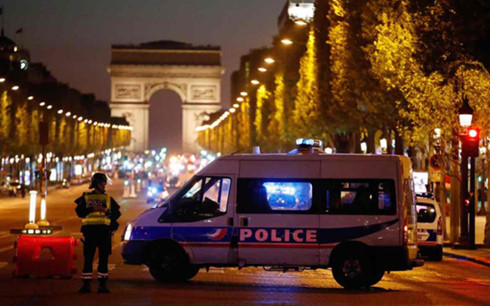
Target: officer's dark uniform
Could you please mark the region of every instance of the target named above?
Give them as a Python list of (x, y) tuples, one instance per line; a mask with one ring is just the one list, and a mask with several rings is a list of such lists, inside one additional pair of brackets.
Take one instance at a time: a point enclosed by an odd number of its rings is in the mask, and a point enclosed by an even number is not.
[[(93, 261), (96, 249), (98, 248), (99, 252), (98, 274), (99, 286), (99, 292), (109, 293), (106, 287), (106, 283), (108, 276), (108, 258), (111, 253), (112, 248), (111, 244), (112, 240), (112, 233), (117, 230), (118, 224), (116, 220), (120, 217), (120, 208), (116, 201), (107, 194), (94, 191), (84, 194), (74, 201), (77, 205), (76, 210), (77, 215), (82, 219), (81, 231), (84, 236), (84, 265), (82, 273), (82, 278), (84, 285), (79, 292), (90, 292), (90, 288), (89, 284), (92, 279), (92, 269)], [(108, 209), (106, 213), (94, 210), (96, 204)], [(94, 189), (94, 179), (90, 187)], [(104, 174), (102, 181), (107, 181)]]

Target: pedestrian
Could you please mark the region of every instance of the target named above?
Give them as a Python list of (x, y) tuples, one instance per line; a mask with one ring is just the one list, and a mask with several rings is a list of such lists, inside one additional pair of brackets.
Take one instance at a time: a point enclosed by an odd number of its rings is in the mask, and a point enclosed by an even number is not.
[(112, 249), (112, 235), (117, 230), (118, 226), (117, 220), (120, 216), (120, 207), (114, 199), (105, 193), (106, 183), (110, 182), (104, 173), (94, 173), (89, 188), (94, 190), (83, 194), (82, 196), (75, 200), (76, 205), (76, 213), (82, 220), (81, 231), (84, 237), (84, 245), (83, 249), (84, 259), (84, 263), (82, 275), (83, 286), (80, 288), (79, 293), (87, 293), (91, 291), (90, 286), (93, 276), (92, 269), (96, 248), (99, 253), (98, 271), (97, 276), (99, 284), (98, 293), (110, 293), (106, 285), (108, 277), (108, 259)]
[(21, 187), (21, 194), (22, 198), (25, 198), (26, 192), (26, 188), (25, 184), (22, 184)]

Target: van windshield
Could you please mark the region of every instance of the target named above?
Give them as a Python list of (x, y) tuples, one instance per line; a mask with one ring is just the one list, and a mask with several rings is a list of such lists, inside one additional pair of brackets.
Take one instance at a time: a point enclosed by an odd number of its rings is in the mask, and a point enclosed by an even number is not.
[(226, 213), (231, 184), (231, 179), (226, 177), (212, 177), (194, 176), (181, 188), (175, 192), (169, 200), (165, 202), (168, 208), (162, 215), (163, 222), (188, 222), (206, 219), (222, 215)]

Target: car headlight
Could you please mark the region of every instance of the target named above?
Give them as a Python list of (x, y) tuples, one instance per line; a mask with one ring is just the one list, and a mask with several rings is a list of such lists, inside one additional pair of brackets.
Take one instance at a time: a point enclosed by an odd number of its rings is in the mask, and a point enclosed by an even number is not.
[(128, 223), (125, 229), (123, 236), (123, 241), (127, 241), (131, 240), (132, 226), (132, 224), (130, 223)]

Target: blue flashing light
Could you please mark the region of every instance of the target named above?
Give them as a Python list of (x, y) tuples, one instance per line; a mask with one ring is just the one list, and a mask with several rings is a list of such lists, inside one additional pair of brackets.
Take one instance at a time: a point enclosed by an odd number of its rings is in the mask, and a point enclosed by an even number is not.
[(322, 148), (323, 144), (321, 140), (308, 138), (300, 138), (296, 139), (296, 145), (299, 146), (305, 146), (318, 147)]

